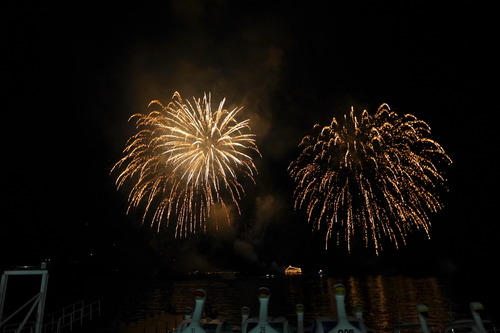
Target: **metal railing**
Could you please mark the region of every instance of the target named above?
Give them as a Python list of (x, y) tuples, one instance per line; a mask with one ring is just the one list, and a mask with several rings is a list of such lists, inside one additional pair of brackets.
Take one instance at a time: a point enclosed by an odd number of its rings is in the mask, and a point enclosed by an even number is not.
[[(86, 305), (83, 300), (81, 300), (45, 316), (42, 331), (44, 333), (61, 332), (68, 327), (70, 331), (73, 330), (73, 325), (78, 324), (83, 325), (85, 320), (92, 320), (96, 315), (100, 316), (101, 306), (99, 300)], [(35, 321), (27, 321), (20, 330), (20, 323), (6, 325), (0, 328), (0, 333), (35, 333)]]
[(100, 300), (85, 305), (82, 300), (81, 307), (72, 308), (72, 311), (64, 314), (58, 319), (56, 332), (60, 333), (63, 328), (69, 327), (70, 330), (72, 330), (75, 323), (82, 325), (85, 319), (92, 320), (95, 315), (100, 316), (101, 312)]
[(85, 301), (81, 300), (74, 303), (63, 308), (50, 313), (45, 316), (44, 323), (44, 332), (52, 332), (56, 331), (59, 319), (84, 307), (84, 302)]

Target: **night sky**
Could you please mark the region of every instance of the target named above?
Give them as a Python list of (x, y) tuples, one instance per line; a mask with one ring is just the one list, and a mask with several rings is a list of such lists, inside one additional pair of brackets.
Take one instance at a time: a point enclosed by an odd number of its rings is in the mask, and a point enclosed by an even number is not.
[[(49, 4), (42, 2), (8, 2), (1, 7), (2, 134), (0, 252), (1, 267), (37, 263), (45, 257), (60, 265), (71, 263), (106, 270), (132, 271), (176, 268), (180, 271), (226, 269), (272, 271), (292, 264), (312, 271), (322, 268), (333, 272), (372, 273), (407, 272), (493, 280), (494, 258), (499, 253), (498, 198), (498, 20), (492, 16), (494, 10), (478, 2), (455, 2), (449, 7), (430, 1), (317, 2), (227, 1), (176, 0), (159, 3), (144, 1), (114, 7), (87, 3)], [(449, 191), (441, 194), (445, 209), (431, 216), (431, 240), (417, 232), (398, 250), (388, 243), (379, 257), (356, 242), (351, 253), (333, 243), (325, 251), (324, 234), (312, 231), (303, 212), (295, 212), (292, 203), (293, 185), (285, 169), (298, 154), (297, 145), (316, 123), (325, 125), (351, 108), (373, 112), (384, 102), (399, 114), (411, 113), (431, 125), (433, 138), (440, 143), (454, 162), (447, 172)], [(147, 104), (155, 98), (167, 104), (176, 90), (185, 98), (200, 97), (208, 91), (216, 103), (226, 96), (226, 106), (244, 106), (240, 117), (249, 118), (263, 157), (255, 160), (259, 171), (255, 185), (245, 183), (246, 195), (242, 200), (242, 215), (234, 220), (232, 226), (181, 240), (141, 225), (141, 211), (126, 212), (128, 191), (116, 189), (111, 171), (135, 127), (127, 119), (134, 113), (147, 112)]]

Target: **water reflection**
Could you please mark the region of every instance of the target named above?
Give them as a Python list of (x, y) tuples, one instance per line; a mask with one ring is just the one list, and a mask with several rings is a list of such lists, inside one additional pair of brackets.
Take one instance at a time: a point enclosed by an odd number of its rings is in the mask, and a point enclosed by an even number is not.
[(130, 294), (121, 304), (117, 314), (117, 319), (122, 332), (148, 332), (148, 329), (163, 331), (174, 328), (181, 320), (184, 309), (188, 306), (194, 306), (192, 291), (201, 287), (208, 293), (204, 309), (214, 315), (221, 315), (236, 326), (241, 323), (240, 308), (247, 305), (250, 309), (250, 316), (258, 315), (259, 308), (257, 294), (257, 289), (262, 286), (268, 287), (271, 292), (269, 307), (269, 316), (286, 315), (292, 324), (296, 320), (295, 305), (300, 303), (305, 305), (304, 321), (308, 324), (315, 316), (336, 316), (336, 307), (333, 289), (336, 283), (342, 283), (347, 287), (346, 302), (346, 311), (352, 315), (354, 305), (359, 304), (363, 306), (364, 311), (363, 315), (366, 325), (380, 332), (389, 332), (401, 322), (417, 322), (417, 304), (423, 303), (429, 306), (429, 322), (437, 322), (441, 328), (450, 320), (450, 308), (456, 306), (436, 277), (418, 278), (399, 276), (380, 276), (339, 278), (322, 276), (285, 276), (276, 278), (254, 277), (188, 279), (180, 281), (172, 281), (147, 287)]
[(450, 298), (442, 292), (443, 288), (439, 284), (437, 278), (427, 278), (391, 277), (376, 276), (363, 279), (350, 278), (348, 284), (353, 302), (362, 304), (366, 312), (365, 317), (367, 322), (378, 330), (394, 327), (399, 323), (404, 322), (417, 322), (417, 313), (416, 306), (421, 303), (427, 304), (430, 310), (430, 320), (442, 324), (449, 321), (449, 313), (448, 309), (452, 302)]

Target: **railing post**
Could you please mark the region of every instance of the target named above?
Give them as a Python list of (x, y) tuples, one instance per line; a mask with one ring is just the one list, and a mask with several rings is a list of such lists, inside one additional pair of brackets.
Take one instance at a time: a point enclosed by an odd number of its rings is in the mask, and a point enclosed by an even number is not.
[(3, 274), (1, 279), (0, 286), (0, 321), (2, 317), (3, 319), (3, 311), (5, 299), (6, 291), (8, 280), (8, 276), (7, 274)]
[[(38, 303), (38, 307), (36, 317), (36, 333), (42, 333), (43, 320), (44, 318), (45, 303), (47, 291), (48, 281), (48, 272), (49, 271), (46, 270), (42, 271), (42, 276), (40, 290), (41, 296), (40, 294), (40, 299)], [(42, 268), (46, 268), (46, 263), (44, 266), (42, 263)]]

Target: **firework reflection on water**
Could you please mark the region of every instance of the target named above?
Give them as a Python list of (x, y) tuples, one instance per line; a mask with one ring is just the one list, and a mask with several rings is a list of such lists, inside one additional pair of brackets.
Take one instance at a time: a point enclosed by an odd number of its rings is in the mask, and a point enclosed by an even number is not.
[[(467, 303), (463, 308), (456, 304), (446, 292), (447, 288), (435, 277), (419, 278), (395, 276), (348, 277), (344, 278), (301, 276), (277, 277), (276, 278), (238, 277), (229, 279), (213, 278), (188, 279), (154, 285), (136, 294), (132, 292), (123, 297), (117, 311), (119, 332), (154, 332), (153, 327), (173, 329), (182, 319), (182, 311), (188, 306), (194, 307), (193, 291), (202, 287), (207, 293), (206, 304), (233, 325), (239, 326), (241, 322), (240, 310), (242, 306), (249, 306), (251, 316), (258, 316), (259, 305), (256, 293), (259, 287), (266, 286), (270, 289), (269, 315), (273, 317), (286, 316), (293, 326), (296, 321), (295, 305), (299, 303), (305, 306), (304, 318), (307, 325), (314, 317), (329, 316), (336, 316), (336, 304), (333, 290), (336, 283), (342, 283), (347, 287), (346, 300), (346, 311), (352, 315), (354, 304), (362, 304), (364, 311), (363, 317), (367, 326), (381, 332), (389, 332), (401, 322), (418, 322), (416, 304), (425, 303), (430, 308), (428, 321), (438, 323), (440, 328), (450, 321), (450, 309), (456, 310), (462, 308), (467, 309)], [(463, 312), (454, 315), (466, 318), (471, 314)], [(177, 314), (169, 312), (167, 306), (171, 309), (176, 308)]]

